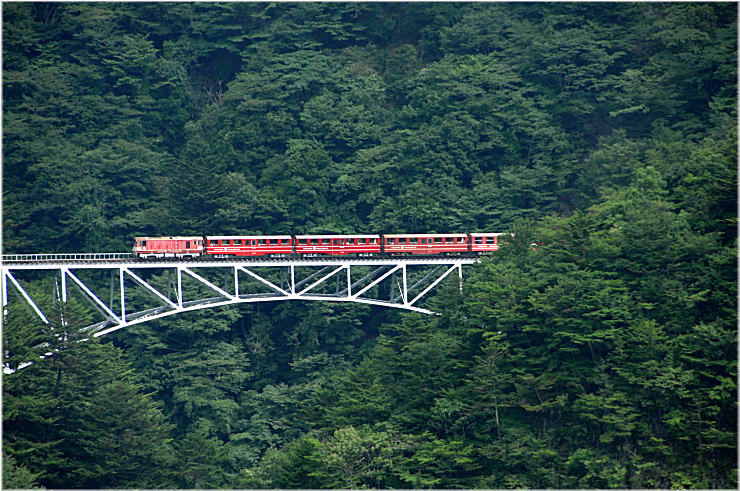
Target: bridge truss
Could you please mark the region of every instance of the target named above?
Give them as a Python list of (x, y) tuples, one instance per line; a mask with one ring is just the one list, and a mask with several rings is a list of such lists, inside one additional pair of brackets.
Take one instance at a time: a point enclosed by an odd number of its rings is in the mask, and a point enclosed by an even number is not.
[(41, 255), (3, 256), (0, 277), (4, 315), (8, 316), (8, 305), (12, 295), (28, 308), (45, 324), (49, 325), (48, 304), (42, 306), (28, 290), (31, 281), (38, 283), (44, 277), (49, 278), (54, 301), (67, 302), (70, 295), (82, 298), (97, 311), (100, 320), (81, 329), (93, 336), (101, 336), (132, 325), (184, 312), (233, 304), (293, 300), (351, 302), (397, 308), (429, 314), (435, 313), (418, 305), (424, 298), (447, 278), (456, 278), (462, 289), (462, 266), (479, 261), (474, 257), (345, 258), (216, 260), (212, 261), (189, 261), (177, 260), (139, 261), (127, 254), (75, 254), (62, 256)]

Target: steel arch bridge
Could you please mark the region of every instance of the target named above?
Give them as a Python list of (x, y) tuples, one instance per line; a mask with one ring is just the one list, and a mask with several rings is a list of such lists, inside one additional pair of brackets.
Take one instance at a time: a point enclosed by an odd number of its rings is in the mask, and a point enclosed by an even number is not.
[(76, 294), (89, 303), (100, 314), (100, 321), (80, 329), (96, 337), (133, 325), (180, 313), (227, 305), (288, 300), (351, 302), (395, 308), (430, 314), (435, 312), (416, 305), (446, 278), (456, 276), (462, 290), (462, 266), (480, 261), (477, 257), (341, 258), (261, 259), (189, 261), (177, 260), (142, 261), (127, 253), (100, 254), (34, 254), (2, 256), (0, 276), (4, 317), (8, 317), (8, 309), (11, 293), (46, 325), (50, 323), (49, 317), (29, 293), (21, 276), (30, 274), (36, 278), (46, 275), (52, 282), (53, 300), (66, 302), (71, 294)]

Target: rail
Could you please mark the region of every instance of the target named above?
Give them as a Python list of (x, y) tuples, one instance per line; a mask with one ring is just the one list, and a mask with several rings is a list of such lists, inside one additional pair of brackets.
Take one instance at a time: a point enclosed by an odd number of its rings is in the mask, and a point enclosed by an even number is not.
[(108, 260), (133, 259), (133, 253), (63, 253), (61, 254), (20, 254), (4, 255), (0, 256), (0, 260), (4, 263), (15, 262), (41, 262), (64, 261), (77, 261)]

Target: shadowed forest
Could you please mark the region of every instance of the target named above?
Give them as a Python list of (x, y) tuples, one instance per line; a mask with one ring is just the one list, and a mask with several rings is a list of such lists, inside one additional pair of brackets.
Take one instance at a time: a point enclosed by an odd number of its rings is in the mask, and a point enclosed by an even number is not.
[(49, 283), (29, 276), (22, 286), (53, 312), (48, 327), (13, 301), (3, 325), (4, 363), (11, 369), (53, 348), (57, 353), (3, 378), (3, 488), (737, 488), (737, 3), (12, 3), (2, 4), (3, 105), (3, 253), (125, 252), (136, 235), (503, 232), (515, 234), (500, 251), (465, 269), (464, 292), (452, 281), (424, 305), (442, 315), (426, 316), (365, 305), (301, 302), (222, 307), (152, 321), (84, 342), (78, 328), (95, 322), (87, 304), (77, 299), (52, 304)]

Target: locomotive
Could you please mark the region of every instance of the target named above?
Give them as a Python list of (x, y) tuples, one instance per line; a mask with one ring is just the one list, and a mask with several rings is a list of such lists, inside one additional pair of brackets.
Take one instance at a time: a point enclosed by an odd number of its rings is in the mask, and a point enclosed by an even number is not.
[(486, 254), (498, 250), (500, 233), (451, 233), (447, 234), (389, 234), (367, 235), (263, 235), (141, 237), (134, 237), (133, 254), (140, 259), (173, 258), (193, 259), (204, 258), (253, 257), (257, 256), (278, 257), (310, 257), (351, 255), (361, 257), (377, 256)]

